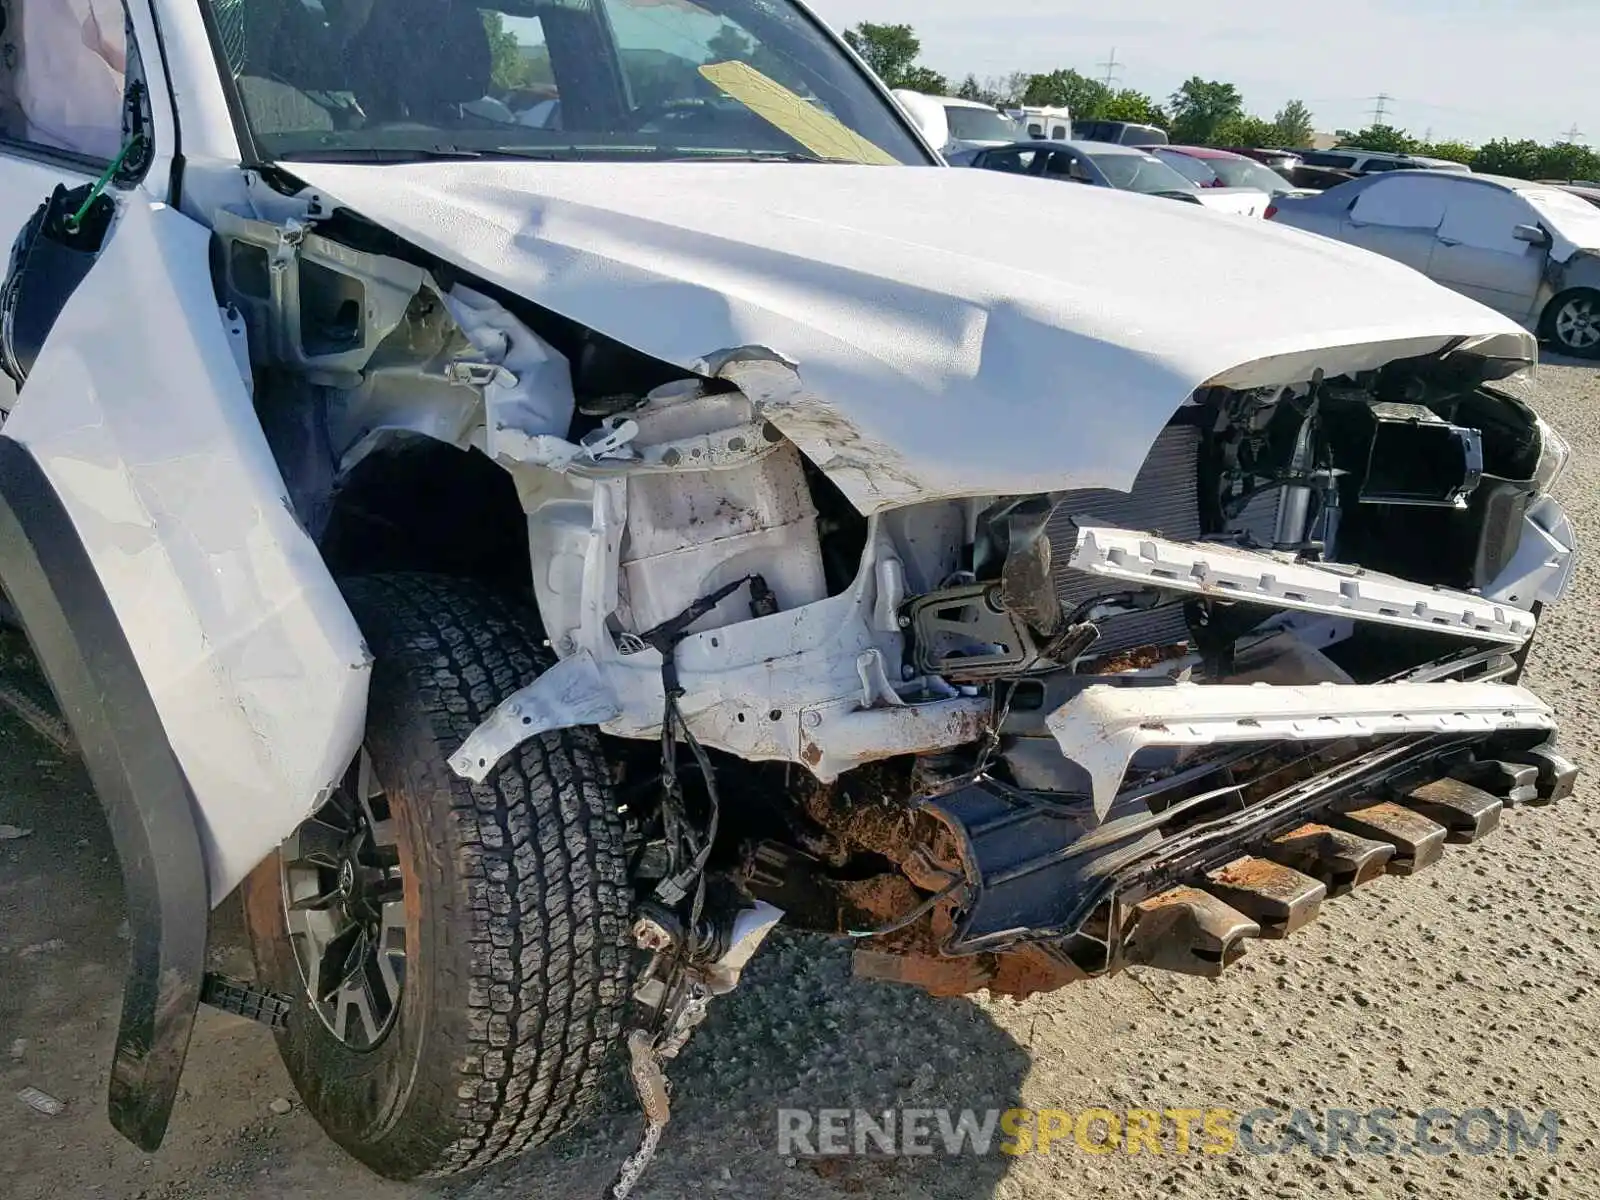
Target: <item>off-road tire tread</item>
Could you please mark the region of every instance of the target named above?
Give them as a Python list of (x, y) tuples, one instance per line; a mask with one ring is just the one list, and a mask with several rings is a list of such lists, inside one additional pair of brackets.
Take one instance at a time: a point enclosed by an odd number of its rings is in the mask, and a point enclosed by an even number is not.
[(627, 995), (629, 896), (621, 834), (598, 736), (590, 728), (551, 732), (527, 741), (479, 785), (455, 777), (446, 758), (504, 699), (554, 663), (533, 613), (473, 583), (445, 577), (410, 574), (362, 577), (343, 582), (344, 591), (375, 657), (367, 736), (381, 780), (385, 762), (405, 761), (407, 794), (436, 797), (432, 811), (405, 813), (413, 835), (434, 852), (411, 855), (432, 874), (419, 897), (432, 948), (419, 968), (429, 988), (422, 1058), (400, 1110), (381, 1131), (328, 1131), (358, 1157), (391, 1178), (439, 1176), (482, 1168), (547, 1141), (585, 1117), (601, 1093), (610, 1055), (616, 1054)]

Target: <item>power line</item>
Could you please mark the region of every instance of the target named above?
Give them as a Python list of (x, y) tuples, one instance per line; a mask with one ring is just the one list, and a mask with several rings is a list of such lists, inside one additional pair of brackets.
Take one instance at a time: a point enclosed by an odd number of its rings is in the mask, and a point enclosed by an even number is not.
[(1108, 61), (1095, 64), (1099, 67), (1104, 68), (1103, 84), (1109, 89), (1117, 79), (1117, 67), (1124, 64), (1119, 64), (1116, 57), (1116, 48), (1113, 47)]
[(1376, 96), (1370, 98), (1375, 102), (1375, 106), (1371, 112), (1372, 122), (1374, 126), (1386, 125), (1387, 108), (1396, 98), (1386, 93), (1381, 93)]

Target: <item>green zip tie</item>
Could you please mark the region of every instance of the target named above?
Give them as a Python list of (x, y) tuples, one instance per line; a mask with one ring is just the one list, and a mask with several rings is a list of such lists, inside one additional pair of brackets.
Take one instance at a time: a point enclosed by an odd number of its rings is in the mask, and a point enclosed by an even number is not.
[(78, 210), (63, 220), (63, 227), (68, 234), (77, 234), (92, 205), (101, 195), (137, 145), (143, 141), (143, 134), (135, 134), (122, 148), (119, 153), (92, 186), (88, 195)]

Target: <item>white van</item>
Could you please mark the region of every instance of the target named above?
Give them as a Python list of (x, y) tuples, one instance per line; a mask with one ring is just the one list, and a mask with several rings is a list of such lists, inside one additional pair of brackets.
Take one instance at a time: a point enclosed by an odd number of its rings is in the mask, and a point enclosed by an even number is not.
[(1038, 140), (1066, 141), (1072, 138), (1071, 114), (1066, 106), (1025, 106), (1016, 110), (1010, 110), (1029, 139)]
[(924, 133), (945, 156), (949, 157), (1022, 140), (1022, 128), (1008, 116), (989, 104), (952, 97), (940, 97), (898, 88), (893, 94)]

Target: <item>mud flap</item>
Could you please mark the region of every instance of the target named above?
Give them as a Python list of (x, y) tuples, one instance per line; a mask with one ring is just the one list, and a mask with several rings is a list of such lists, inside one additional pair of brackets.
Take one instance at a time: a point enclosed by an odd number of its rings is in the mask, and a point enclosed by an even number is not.
[(107, 1103), (112, 1126), (142, 1149), (153, 1152), (164, 1138), (189, 1042), (205, 964), (208, 892), (191, 788), (167, 738), (129, 643), (63, 503), (33, 456), (13, 439), (0, 435), (0, 579), (76, 738), (111, 831), (121, 865), (130, 935), (130, 958)]

